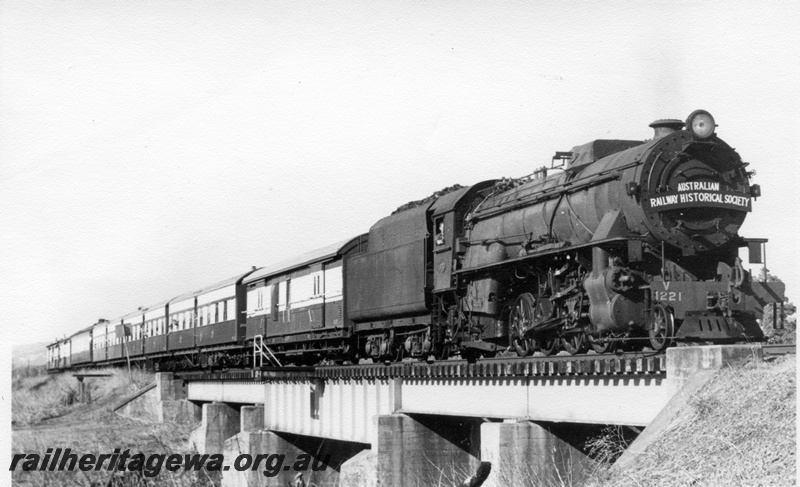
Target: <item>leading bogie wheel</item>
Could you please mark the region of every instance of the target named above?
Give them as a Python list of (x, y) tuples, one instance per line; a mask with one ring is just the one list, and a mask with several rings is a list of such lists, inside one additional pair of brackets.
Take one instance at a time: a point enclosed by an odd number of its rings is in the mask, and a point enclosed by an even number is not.
[(675, 333), (674, 318), (672, 312), (666, 305), (659, 303), (654, 306), (650, 314), (648, 326), (648, 336), (651, 348), (655, 351), (661, 351), (667, 348), (671, 343)]
[(597, 354), (603, 354), (612, 353), (616, 350), (617, 341), (605, 340), (602, 338), (595, 338), (589, 335), (588, 340), (591, 347)]

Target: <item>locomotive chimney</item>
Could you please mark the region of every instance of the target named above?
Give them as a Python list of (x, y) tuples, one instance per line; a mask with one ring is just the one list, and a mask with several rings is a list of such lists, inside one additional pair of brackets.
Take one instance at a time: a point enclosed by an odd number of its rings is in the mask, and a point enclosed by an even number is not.
[(684, 122), (676, 119), (659, 119), (648, 125), (654, 129), (654, 139), (659, 139), (676, 131), (680, 130), (685, 126)]

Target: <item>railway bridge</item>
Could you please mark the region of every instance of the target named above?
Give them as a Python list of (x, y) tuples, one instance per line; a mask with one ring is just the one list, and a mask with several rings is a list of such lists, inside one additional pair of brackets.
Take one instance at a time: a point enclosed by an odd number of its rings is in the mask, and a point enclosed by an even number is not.
[[(193, 373), (175, 374), (159, 373), (158, 382), (162, 420), (192, 421), (201, 417), (201, 424), (190, 439), (200, 453), (224, 453), (228, 463), (239, 454), (283, 454), (290, 459), (306, 453), (321, 467), (303, 474), (306, 485), (377, 485), (398, 486), (439, 485), (466, 478), (482, 462), (492, 462), (492, 472), (484, 485), (513, 485), (516, 477), (534, 478), (544, 485), (558, 485), (581, 478), (590, 464), (584, 443), (610, 425), (619, 425), (632, 438), (677, 407), (676, 403), (708, 380), (721, 367), (761, 358), (761, 345), (674, 347), (659, 355), (640, 354), (568, 356), (481, 360), (476, 363), (457, 361), (339, 366), (270, 368), (209, 374)], [(263, 468), (241, 472), (232, 467), (223, 474), (223, 485), (285, 485), (297, 474), (287, 465), (270, 477)]]

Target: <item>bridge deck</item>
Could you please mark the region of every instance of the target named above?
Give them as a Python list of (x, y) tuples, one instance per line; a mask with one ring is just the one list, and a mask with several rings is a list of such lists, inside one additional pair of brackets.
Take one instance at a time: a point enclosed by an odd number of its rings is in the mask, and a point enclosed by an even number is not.
[(347, 366), (301, 367), (234, 371), (212, 374), (180, 374), (188, 384), (188, 399), (195, 401), (212, 401), (245, 404), (264, 404), (264, 425), (270, 430), (373, 444), (376, 433), (376, 416), (400, 413), (489, 418), (526, 419), (536, 421), (647, 426), (687, 379), (699, 369), (718, 369), (729, 364), (762, 358), (761, 344), (751, 345), (706, 346), (670, 348), (666, 354), (649, 355), (638, 353), (515, 359), (491, 359), (473, 363), (463, 361), (417, 362)]
[(647, 425), (669, 399), (673, 391), (665, 376), (665, 355), (622, 354), (513, 359), (491, 359), (478, 362), (448, 361), (431, 363), (417, 362), (347, 366), (268, 368), (252, 371), (231, 371), (213, 374), (180, 374), (189, 383), (188, 394), (190, 400), (250, 404), (265, 404), (265, 422), (272, 430), (304, 435), (371, 443), (375, 436), (374, 416), (407, 413), (496, 418), (522, 418), (543, 421), (608, 424)]

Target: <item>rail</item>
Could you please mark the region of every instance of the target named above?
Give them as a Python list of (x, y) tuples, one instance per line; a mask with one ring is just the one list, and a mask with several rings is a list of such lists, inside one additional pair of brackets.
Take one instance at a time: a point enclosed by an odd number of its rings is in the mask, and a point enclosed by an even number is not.
[(665, 353), (653, 354), (631, 352), (620, 354), (592, 354), (569, 356), (482, 359), (474, 364), (463, 360), (449, 360), (433, 362), (413, 362), (346, 365), (327, 365), (312, 367), (268, 367), (210, 372), (184, 372), (175, 374), (186, 381), (258, 381), (314, 379), (377, 378), (466, 378), (481, 377), (490, 378), (588, 376), (626, 376), (630, 375), (664, 377), (666, 372), (666, 357)]
[[(451, 360), (428, 362), (375, 363), (354, 365), (286, 366), (280, 367), (264, 366), (253, 369), (231, 369), (213, 372), (203, 371), (179, 372), (175, 375), (186, 381), (216, 381), (263, 382), (273, 380), (292, 380), (358, 378), (450, 378), (483, 377), (489, 378), (520, 377), (600, 376), (643, 376), (664, 377), (666, 373), (666, 353), (627, 352), (620, 354), (600, 354), (568, 355), (545, 357), (507, 358), (487, 358), (471, 364), (465, 360)], [(770, 356), (796, 354), (796, 344), (766, 344), (762, 347), (764, 355)]]

